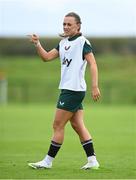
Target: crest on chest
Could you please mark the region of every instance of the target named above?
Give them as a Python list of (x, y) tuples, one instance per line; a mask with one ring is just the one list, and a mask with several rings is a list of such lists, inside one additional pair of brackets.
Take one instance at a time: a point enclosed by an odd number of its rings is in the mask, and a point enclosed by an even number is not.
[(69, 50), (71, 46), (65, 46), (64, 48), (65, 50)]

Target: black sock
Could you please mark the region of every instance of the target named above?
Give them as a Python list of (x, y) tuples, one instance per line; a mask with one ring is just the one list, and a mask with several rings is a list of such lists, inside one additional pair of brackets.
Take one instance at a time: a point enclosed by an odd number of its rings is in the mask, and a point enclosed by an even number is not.
[(81, 143), (84, 149), (87, 156), (87, 157), (91, 156), (95, 156), (95, 154), (93, 144), (92, 139), (82, 142)]
[(51, 141), (51, 143), (48, 153), (48, 155), (54, 158), (55, 158), (55, 157), (61, 146), (62, 145), (53, 141)]

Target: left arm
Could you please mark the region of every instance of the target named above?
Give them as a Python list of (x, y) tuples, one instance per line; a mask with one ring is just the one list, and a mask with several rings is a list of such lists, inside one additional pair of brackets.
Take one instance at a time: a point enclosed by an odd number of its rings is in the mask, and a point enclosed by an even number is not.
[(98, 70), (94, 55), (92, 54), (94, 53), (87, 53), (86, 55), (85, 53), (85, 58), (89, 66), (90, 74), (90, 75), (92, 78), (92, 85), (91, 92), (93, 100), (97, 101), (100, 97), (100, 91), (98, 85)]

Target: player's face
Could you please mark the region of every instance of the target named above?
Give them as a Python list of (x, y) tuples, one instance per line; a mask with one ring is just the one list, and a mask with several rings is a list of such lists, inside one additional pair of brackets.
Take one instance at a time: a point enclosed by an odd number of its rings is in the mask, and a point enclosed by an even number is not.
[(64, 20), (63, 24), (63, 28), (65, 35), (71, 37), (75, 35), (79, 32), (78, 30), (80, 26), (79, 23), (78, 25), (74, 17), (65, 17)]

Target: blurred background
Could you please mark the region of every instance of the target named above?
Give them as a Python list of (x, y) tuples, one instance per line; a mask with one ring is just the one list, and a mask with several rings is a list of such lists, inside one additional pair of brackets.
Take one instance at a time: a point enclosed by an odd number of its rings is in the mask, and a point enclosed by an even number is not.
[[(135, 179), (136, 145), (135, 141), (136, 137), (136, 84), (136, 0), (36, 0), (0, 0), (0, 178), (3, 179), (66, 179), (91, 179)], [(59, 93), (58, 87), (60, 79), (60, 63), (59, 59), (46, 63), (42, 62), (37, 53), (35, 48), (26, 35), (34, 33), (39, 34), (42, 46), (48, 50), (57, 46), (61, 39), (58, 34), (63, 32), (63, 19), (65, 15), (72, 11), (78, 13), (82, 21), (82, 26), (81, 30), (84, 36), (91, 42), (99, 71), (99, 85), (101, 92), (101, 98), (99, 102), (93, 102), (90, 96), (90, 92), (91, 80), (88, 67), (86, 73), (86, 79), (88, 87), (84, 105), (85, 109), (85, 122), (94, 139), (96, 149), (96, 153), (102, 167), (99, 172), (81, 172), (79, 168), (81, 164), (85, 163), (84, 154), (80, 150), (81, 146), (69, 123), (66, 132), (65, 142), (62, 150), (55, 161), (56, 165), (51, 171), (45, 173), (42, 171), (34, 173), (27, 167), (27, 163), (39, 160), (42, 158), (47, 150), (51, 135), (52, 120)]]
[[(55, 103), (60, 90), (57, 90), (60, 78), (60, 63), (58, 59), (50, 63), (44, 63), (38, 56), (35, 48), (28, 40), (27, 35), (30, 34), (35, 33), (39, 35), (43, 47), (49, 50), (57, 46), (61, 39), (58, 34), (62, 32), (62, 25), (64, 16), (69, 12), (74, 11), (80, 15), (82, 22), (82, 32), (91, 42), (98, 66), (99, 70), (99, 85), (101, 90), (102, 96), (99, 104), (127, 104), (136, 105), (136, 13), (135, 9), (136, 5), (136, 0), (125, 0), (121, 1), (117, 0), (105, 0), (101, 1), (97, 0), (28, 0), (0, 0), (0, 105), (14, 103), (18, 104), (45, 103)], [(85, 99), (85, 103), (90, 103), (90, 82), (89, 71), (86, 71), (86, 77), (88, 88), (87, 95)]]

